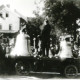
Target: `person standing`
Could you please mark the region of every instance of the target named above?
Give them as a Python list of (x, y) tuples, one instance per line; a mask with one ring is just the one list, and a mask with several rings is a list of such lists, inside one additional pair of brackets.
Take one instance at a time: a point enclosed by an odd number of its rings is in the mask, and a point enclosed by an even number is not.
[[(51, 27), (48, 20), (44, 21), (44, 29), (42, 30), (41, 39), (41, 46), (43, 57), (47, 56), (47, 58), (49, 54), (50, 42), (50, 35)], [(46, 49), (46, 53), (45, 55), (45, 51)]]
[(78, 38), (77, 42), (78, 40), (78, 47), (80, 47), (80, 31), (78, 37)]
[(77, 39), (78, 51), (79, 55), (77, 56), (80, 56), (80, 30), (79, 33), (77, 37)]
[(35, 45), (34, 45), (37, 50), (38, 53), (39, 44), (39, 40), (41, 31), (40, 30), (38, 26), (35, 30), (34, 36), (35, 40)]

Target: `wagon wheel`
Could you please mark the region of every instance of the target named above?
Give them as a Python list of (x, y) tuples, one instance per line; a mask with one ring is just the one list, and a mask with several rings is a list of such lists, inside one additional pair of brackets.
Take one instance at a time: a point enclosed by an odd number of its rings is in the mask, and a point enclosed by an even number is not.
[(77, 67), (74, 65), (69, 65), (65, 67), (64, 72), (65, 77), (69, 78), (73, 78), (77, 77), (78, 71)]
[(25, 65), (23, 62), (19, 61), (15, 64), (15, 69), (17, 74), (20, 75), (28, 75), (29, 73), (29, 65)]

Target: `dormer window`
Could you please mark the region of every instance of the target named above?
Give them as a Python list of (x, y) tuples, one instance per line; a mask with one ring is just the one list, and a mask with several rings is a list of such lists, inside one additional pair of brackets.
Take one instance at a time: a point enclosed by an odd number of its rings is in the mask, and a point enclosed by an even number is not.
[(0, 17), (2, 17), (2, 13), (0, 13)]
[(6, 17), (10, 16), (8, 15), (10, 14), (6, 13)]

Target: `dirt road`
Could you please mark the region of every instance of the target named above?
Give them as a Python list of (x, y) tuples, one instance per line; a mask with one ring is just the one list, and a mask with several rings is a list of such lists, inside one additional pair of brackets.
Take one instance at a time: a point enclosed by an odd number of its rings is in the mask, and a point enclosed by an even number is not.
[[(51, 74), (39, 73), (36, 73), (32, 74), (28, 75), (30, 76), (26, 76), (14, 75), (5, 75), (7, 74), (3, 75), (0, 75), (0, 80), (52, 80), (55, 79), (53, 80), (60, 79), (58, 80), (67, 79), (67, 78), (60, 76), (60, 74), (54, 74), (56, 73)], [(80, 74), (77, 76), (78, 77), (74, 79), (80, 79)], [(70, 79), (70, 80), (71, 80), (72, 79)], [(68, 79), (68, 80), (69, 80), (69, 79)]]

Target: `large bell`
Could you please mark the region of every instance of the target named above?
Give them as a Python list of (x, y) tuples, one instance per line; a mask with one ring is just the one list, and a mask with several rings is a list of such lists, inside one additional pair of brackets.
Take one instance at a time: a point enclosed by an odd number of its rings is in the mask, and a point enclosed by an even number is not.
[(70, 43), (66, 43), (68, 42), (64, 39), (60, 41), (60, 49), (58, 54), (59, 58), (63, 61), (67, 58), (72, 58), (73, 57), (71, 48)]
[(24, 56), (30, 56), (28, 46), (28, 38), (27, 40), (28, 35), (23, 32), (22, 31), (21, 29), (20, 32), (17, 36), (15, 46), (11, 52), (10, 55), (11, 57)]

